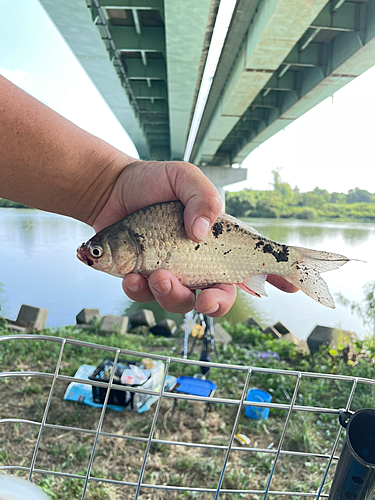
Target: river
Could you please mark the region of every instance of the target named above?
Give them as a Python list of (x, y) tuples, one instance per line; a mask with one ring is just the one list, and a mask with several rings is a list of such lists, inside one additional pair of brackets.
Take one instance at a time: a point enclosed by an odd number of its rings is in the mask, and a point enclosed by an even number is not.
[[(1, 243), (0, 280), (3, 290), (0, 299), (2, 315), (14, 320), (22, 303), (50, 309), (47, 326), (52, 327), (74, 324), (76, 315), (83, 307), (98, 308), (102, 314), (121, 314), (135, 310), (141, 306), (131, 302), (122, 292), (120, 279), (93, 270), (76, 260), (75, 251), (78, 245), (92, 236), (93, 230), (84, 224), (69, 218), (36, 210), (0, 208), (0, 239)], [(289, 220), (252, 219), (247, 221), (267, 237), (282, 243), (336, 252), (364, 262), (354, 261), (335, 271), (323, 274), (333, 296), (339, 292), (352, 300), (360, 301), (363, 297), (362, 285), (375, 278), (375, 224), (363, 222), (312, 222)], [(251, 314), (267, 325), (280, 320), (299, 338), (305, 339), (316, 324), (351, 330), (362, 336), (368, 332), (359, 319), (339, 303), (333, 311), (313, 301), (303, 293), (286, 294), (266, 283), (268, 298), (255, 298), (238, 289), (236, 303), (226, 318), (232, 322), (243, 321)], [(157, 305), (149, 305), (160, 319), (166, 315)], [(182, 315), (168, 315), (181, 322)]]

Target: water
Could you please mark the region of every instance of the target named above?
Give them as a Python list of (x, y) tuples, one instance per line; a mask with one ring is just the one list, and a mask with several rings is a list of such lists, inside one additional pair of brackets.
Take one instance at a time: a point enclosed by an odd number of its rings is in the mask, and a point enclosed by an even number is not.
[[(48, 308), (50, 312), (46, 326), (54, 327), (75, 323), (75, 316), (83, 307), (98, 308), (102, 314), (122, 314), (126, 311), (134, 311), (141, 306), (130, 301), (122, 292), (120, 279), (95, 271), (84, 265), (76, 259), (75, 250), (80, 243), (92, 236), (93, 230), (84, 224), (69, 218), (33, 210), (0, 208), (0, 239), (1, 243), (0, 282), (5, 290), (1, 298), (4, 315), (14, 320), (22, 303)], [(350, 262), (342, 268), (324, 275), (333, 296), (339, 292), (351, 299), (359, 301), (363, 298), (362, 287), (366, 282), (375, 279), (374, 249), (375, 245), (375, 227), (374, 223), (309, 222), (290, 220), (278, 220), (254, 219), (248, 221), (265, 236), (280, 242), (335, 252), (367, 262)], [(347, 309), (338, 304), (336, 310), (330, 310), (313, 301), (302, 293), (286, 294), (267, 284), (266, 289), (269, 297), (258, 299), (238, 290), (236, 303), (226, 318), (233, 322), (244, 321), (251, 313), (268, 325), (280, 320), (299, 338), (306, 338), (316, 324), (342, 328), (355, 331), (361, 336), (367, 332), (361, 321)], [(156, 314), (158, 320), (167, 316), (181, 321), (183, 316), (166, 314), (155, 304), (147, 304)]]

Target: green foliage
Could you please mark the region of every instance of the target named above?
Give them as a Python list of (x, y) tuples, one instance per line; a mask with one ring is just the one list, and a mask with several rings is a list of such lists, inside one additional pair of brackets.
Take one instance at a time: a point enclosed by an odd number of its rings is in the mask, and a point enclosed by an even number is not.
[(281, 179), (280, 169), (273, 170), (273, 190), (258, 191), (247, 189), (234, 193), (226, 193), (226, 211), (236, 217), (293, 218), (312, 220), (318, 219), (375, 220), (375, 196), (367, 191), (358, 188), (350, 189), (347, 195), (336, 192), (330, 193), (324, 189), (317, 187), (310, 192), (300, 193), (298, 187), (293, 188)]
[(7, 208), (30, 208), (20, 203), (4, 199), (0, 198), (0, 207)]
[(298, 219), (309, 220), (313, 220), (317, 218), (317, 212), (315, 208), (309, 207), (305, 207), (295, 211), (294, 213), (296, 218)]
[(375, 199), (374, 195), (365, 190), (357, 188), (355, 188), (348, 191), (348, 194), (346, 198), (346, 202), (349, 203), (359, 203), (363, 202), (368, 203), (374, 203)]

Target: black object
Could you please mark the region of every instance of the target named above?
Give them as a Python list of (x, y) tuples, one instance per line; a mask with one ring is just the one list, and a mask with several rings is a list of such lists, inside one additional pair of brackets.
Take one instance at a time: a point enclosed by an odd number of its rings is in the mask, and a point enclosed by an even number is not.
[[(125, 407), (129, 406), (133, 409), (134, 392), (130, 392), (128, 391), (111, 389), (109, 397), (108, 404), (112, 404)], [(105, 359), (88, 378), (93, 381), (109, 382), (114, 362), (114, 359)], [(119, 360), (116, 365), (113, 381), (114, 384), (123, 385), (125, 384), (121, 384), (121, 377), (125, 369), (128, 369), (130, 365), (139, 366), (139, 363), (133, 361), (123, 360)], [(92, 386), (93, 399), (97, 403), (103, 404), (106, 396), (107, 388), (104, 387)], [(135, 387), (140, 385), (131, 385), (131, 387)]]
[[(201, 353), (200, 360), (203, 361), (208, 362), (210, 361), (210, 357), (208, 351), (204, 350)], [(201, 371), (204, 376), (210, 369), (210, 367), (208, 366), (200, 366)]]
[(339, 418), (341, 425), (346, 428), (346, 438), (335, 473), (328, 500), (368, 500), (371, 496), (373, 492), (375, 484), (375, 409), (363, 409), (354, 413), (350, 412), (342, 411)]

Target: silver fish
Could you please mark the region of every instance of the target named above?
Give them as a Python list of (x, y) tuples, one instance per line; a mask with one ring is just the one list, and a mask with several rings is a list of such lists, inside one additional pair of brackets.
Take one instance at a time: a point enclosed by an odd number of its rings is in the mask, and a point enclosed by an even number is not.
[(223, 212), (218, 217), (206, 239), (199, 243), (191, 241), (187, 236), (184, 228), (183, 215), (184, 206), (179, 202), (175, 201), (155, 205), (141, 209), (99, 232), (77, 249), (77, 256), (81, 261), (95, 269), (120, 277), (130, 273), (137, 273), (147, 278), (155, 270), (166, 269), (175, 274), (182, 284), (192, 289), (200, 289), (221, 283), (235, 284), (250, 294), (267, 296), (265, 289), (265, 281), (268, 273), (281, 276), (318, 302), (332, 308), (336, 307), (325, 282), (319, 273), (336, 269), (351, 260), (342, 255), (281, 244), (265, 238), (257, 231), (247, 224)]

